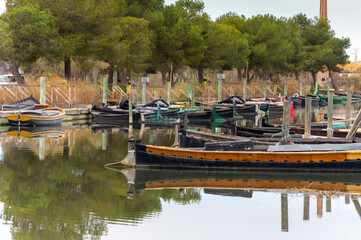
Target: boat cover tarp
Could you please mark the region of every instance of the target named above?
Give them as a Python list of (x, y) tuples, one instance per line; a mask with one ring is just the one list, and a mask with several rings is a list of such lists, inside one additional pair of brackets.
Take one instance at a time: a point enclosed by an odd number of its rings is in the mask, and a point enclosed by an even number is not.
[(156, 107), (158, 106), (157, 104), (159, 100), (159, 106), (162, 108), (168, 108), (169, 106), (169, 105), (166, 101), (161, 98), (159, 98), (144, 105), (140, 105), (143, 107)]
[(21, 115), (38, 116), (42, 116), (47, 117), (59, 115), (60, 111), (54, 110), (40, 111), (42, 110), (28, 110), (30, 111), (25, 111), (20, 113)]
[(237, 104), (244, 104), (245, 102), (240, 96), (236, 95), (235, 95), (218, 102), (220, 104), (233, 104), (233, 98), (235, 102)]
[(6, 105), (2, 105), (2, 110), (5, 111), (12, 111), (14, 110), (34, 108), (35, 103), (36, 104), (39, 104), (40, 102), (32, 96), (29, 97), (16, 102)]
[(306, 145), (308, 144), (302, 145), (281, 145), (271, 146), (268, 148), (268, 152), (297, 152), (318, 151), (348, 151), (361, 150), (361, 143), (351, 143), (347, 144), (312, 144)]

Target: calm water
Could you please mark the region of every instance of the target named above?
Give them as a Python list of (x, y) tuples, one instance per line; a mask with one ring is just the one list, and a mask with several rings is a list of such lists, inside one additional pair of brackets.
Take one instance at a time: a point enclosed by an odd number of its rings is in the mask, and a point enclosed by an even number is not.
[[(323, 175), (307, 174), (275, 174), (267, 173), (148, 170), (140, 169), (134, 170), (108, 169), (103, 166), (107, 163), (121, 161), (126, 157), (128, 149), (128, 128), (81, 125), (51, 129), (24, 129), (20, 132), (2, 128), (0, 135), (0, 239), (236, 239), (359, 239), (361, 232), (361, 207), (359, 202), (361, 174), (346, 175), (328, 174)], [(135, 137), (146, 143), (168, 146), (174, 143), (174, 130), (170, 128), (148, 128), (134, 130)], [(225, 128), (217, 131), (231, 131)]]

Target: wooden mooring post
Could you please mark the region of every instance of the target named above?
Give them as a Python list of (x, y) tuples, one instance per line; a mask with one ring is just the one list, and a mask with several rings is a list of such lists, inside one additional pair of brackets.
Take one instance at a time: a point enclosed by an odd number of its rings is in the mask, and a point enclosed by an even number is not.
[(129, 136), (132, 136), (133, 134), (133, 114), (132, 97), (132, 88), (130, 85), (129, 90), (130, 90), (129, 93), (129, 132)]
[(299, 95), (302, 96), (303, 96), (303, 84), (300, 80), (300, 86), (299, 84), (300, 90), (298, 91), (300, 91)]
[(312, 99), (311, 97), (307, 97), (306, 99), (305, 108), (305, 138), (310, 138), (311, 134), (311, 129), (312, 111)]
[(284, 84), (284, 97), (287, 97), (288, 91), (288, 84), (286, 81)]
[(356, 135), (358, 129), (361, 123), (361, 110), (360, 110), (357, 115), (355, 121), (354, 121), (352, 126), (349, 132), (346, 137), (346, 139), (354, 139)]
[(279, 145), (293, 144), (294, 143), (290, 141), (288, 135), (289, 135), (290, 117), (290, 110), (291, 102), (288, 101), (283, 103), (283, 109), (282, 128), (282, 136), (281, 140), (276, 144)]
[(107, 78), (103, 78), (103, 97), (102, 102), (105, 106), (107, 103), (107, 94), (108, 84), (108, 80)]
[(332, 138), (333, 136), (333, 128), (332, 124), (333, 120), (333, 94), (334, 93), (330, 92), (328, 94), (328, 111), (327, 116), (328, 120), (327, 131), (327, 136), (328, 138)]
[(45, 77), (41, 77), (40, 80), (40, 104), (46, 104), (46, 79)]
[(246, 93), (247, 87), (247, 79), (244, 79), (243, 82), (243, 99), (246, 100), (247, 96), (247, 91)]
[[(347, 95), (346, 110), (345, 119), (348, 120), (351, 118), (351, 105), (352, 97), (352, 93), (353, 92), (349, 91), (348, 90)], [(350, 123), (351, 122), (347, 121), (345, 126), (346, 129), (349, 129), (350, 127)]]

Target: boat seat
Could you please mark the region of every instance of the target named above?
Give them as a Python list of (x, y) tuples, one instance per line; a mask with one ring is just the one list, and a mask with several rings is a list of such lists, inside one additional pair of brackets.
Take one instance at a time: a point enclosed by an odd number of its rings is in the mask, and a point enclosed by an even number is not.
[(49, 116), (47, 117), (59, 115), (60, 111), (54, 110), (40, 111), (42, 110), (31, 110), (29, 111), (25, 111), (20, 113), (21, 115), (38, 116)]

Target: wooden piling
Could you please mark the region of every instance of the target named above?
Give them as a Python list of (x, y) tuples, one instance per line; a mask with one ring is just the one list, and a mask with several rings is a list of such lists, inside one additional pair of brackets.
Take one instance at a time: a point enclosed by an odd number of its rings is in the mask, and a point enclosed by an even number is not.
[(354, 139), (356, 135), (358, 129), (361, 123), (361, 110), (360, 110), (357, 115), (355, 121), (353, 123), (352, 127), (346, 137), (346, 139)]
[(315, 87), (315, 94), (319, 93), (318, 92), (318, 84), (316, 80)]
[(287, 97), (288, 91), (288, 84), (286, 81), (284, 84), (284, 97)]
[(247, 79), (244, 79), (243, 82), (243, 99), (246, 100), (247, 96), (246, 89), (247, 91)]
[(142, 87), (142, 104), (146, 104), (146, 82), (143, 82)]
[(350, 195), (345, 195), (345, 204), (350, 204)]
[(283, 103), (283, 110), (282, 127), (282, 137), (281, 141), (277, 143), (277, 145), (281, 145), (293, 143), (290, 141), (289, 140), (289, 134), (290, 116), (290, 110), (291, 102), (288, 101)]
[(40, 104), (46, 104), (46, 79), (45, 77), (41, 77), (40, 80)]
[(218, 101), (219, 103), (222, 99), (222, 79), (218, 79)]
[(305, 194), (304, 197), (304, 204), (303, 215), (303, 219), (304, 221), (308, 221), (310, 219), (309, 216), (310, 206), (309, 208), (310, 200), (310, 196), (309, 194)]
[(310, 138), (311, 134), (311, 129), (312, 111), (312, 99), (311, 97), (307, 97), (305, 107), (306, 107), (305, 112), (305, 138)]
[(281, 231), (284, 232), (288, 232), (288, 199), (288, 195), (286, 194), (281, 194)]
[(193, 109), (195, 105), (195, 91), (194, 87), (191, 91), (192, 96), (191, 99), (191, 109)]
[(169, 105), (171, 101), (171, 82), (168, 82), (168, 86), (167, 97), (167, 101)]
[(328, 138), (332, 138), (333, 136), (333, 129), (332, 125), (333, 119), (333, 94), (334, 93), (330, 92), (328, 94), (328, 111), (327, 116), (328, 120), (327, 131), (327, 136)]
[(266, 100), (267, 96), (267, 82), (265, 81), (263, 81), (263, 96)]
[[(345, 119), (348, 120), (351, 118), (351, 105), (352, 97), (352, 93), (353, 92), (349, 91), (348, 90), (347, 95), (346, 110)], [(350, 123), (351, 122), (347, 121), (345, 127), (347, 129), (351, 128), (350, 127)]]
[(102, 102), (103, 104), (107, 104), (107, 92), (108, 84), (108, 80), (107, 78), (103, 78), (103, 98)]
[(130, 90), (128, 94), (129, 94), (129, 134), (127, 135), (132, 136), (133, 134), (133, 114), (132, 97), (132, 89), (130, 85), (129, 91)]

